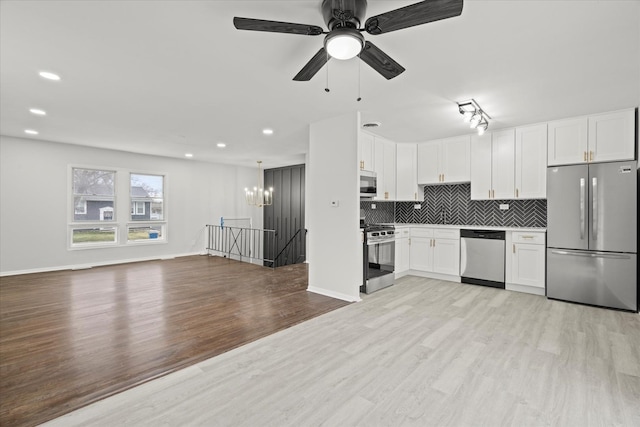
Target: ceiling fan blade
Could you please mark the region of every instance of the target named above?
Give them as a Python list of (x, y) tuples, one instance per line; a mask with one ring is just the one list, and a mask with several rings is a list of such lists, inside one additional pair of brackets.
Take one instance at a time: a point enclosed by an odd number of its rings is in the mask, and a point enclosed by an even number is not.
[(323, 46), (306, 65), (300, 71), (293, 79), (295, 81), (309, 81), (330, 59)]
[(405, 69), (394, 60), (368, 40), (363, 49), (359, 55), (361, 59), (384, 77), (389, 80), (401, 74)]
[(427, 0), (418, 3), (384, 13), (367, 19), (364, 27), (367, 32), (373, 35), (377, 35), (431, 22), (452, 17), (459, 16), (462, 12), (463, 4), (463, 0)]
[(287, 33), (294, 34), (315, 36), (323, 33), (323, 29), (318, 26), (292, 23), (255, 19), (248, 18), (234, 17), (234, 25), (236, 29), (269, 32)]

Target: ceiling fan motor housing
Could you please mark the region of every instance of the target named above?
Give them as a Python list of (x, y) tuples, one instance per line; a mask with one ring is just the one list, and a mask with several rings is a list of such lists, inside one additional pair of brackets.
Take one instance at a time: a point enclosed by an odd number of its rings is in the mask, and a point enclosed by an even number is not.
[(352, 28), (356, 29), (360, 28), (366, 14), (367, 0), (323, 0), (321, 7), (325, 23), (330, 31), (341, 27)]

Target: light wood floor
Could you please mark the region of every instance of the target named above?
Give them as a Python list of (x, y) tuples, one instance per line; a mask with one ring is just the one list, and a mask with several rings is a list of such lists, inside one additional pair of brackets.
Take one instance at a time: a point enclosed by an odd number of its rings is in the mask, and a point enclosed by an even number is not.
[(640, 426), (640, 315), (548, 300), (540, 296), (406, 276), (392, 287), (365, 297), (363, 302), (349, 305), (112, 397), (52, 421), (46, 426), (192, 426), (401, 426)]
[(302, 264), (272, 269), (216, 257), (194, 256), (161, 261), (117, 265), (78, 271), (64, 271), (0, 278), (0, 426), (31, 426), (51, 419), (134, 386), (204, 360), (347, 304), (343, 301), (307, 292), (307, 264)]

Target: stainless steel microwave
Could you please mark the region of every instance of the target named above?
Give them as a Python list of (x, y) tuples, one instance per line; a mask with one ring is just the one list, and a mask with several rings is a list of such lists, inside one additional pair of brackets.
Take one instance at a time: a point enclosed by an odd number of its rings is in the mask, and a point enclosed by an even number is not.
[(377, 194), (377, 176), (375, 172), (362, 170), (360, 172), (360, 198), (374, 198)]

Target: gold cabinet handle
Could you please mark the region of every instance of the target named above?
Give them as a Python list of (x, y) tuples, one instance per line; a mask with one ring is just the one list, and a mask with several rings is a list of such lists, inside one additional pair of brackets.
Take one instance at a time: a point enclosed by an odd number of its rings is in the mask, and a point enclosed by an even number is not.
[(488, 198), (491, 198), (491, 190), (488, 190)]
[(515, 255), (516, 252), (516, 248), (514, 243), (512, 246), (512, 251)]
[(585, 161), (586, 163), (587, 159), (587, 153), (585, 150), (583, 153), (583, 161)]
[(385, 192), (384, 195), (385, 199), (388, 199), (389, 195), (388, 192)]
[(536, 236), (526, 235), (522, 235), (524, 236), (520, 236), (524, 239), (534, 239), (535, 237)]
[(491, 189), (493, 190), (491, 190), (492, 194), (491, 198), (495, 198), (495, 190)]
[(590, 151), (589, 154), (589, 160), (592, 161), (593, 161), (594, 156), (594, 152), (592, 151)]
[(442, 182), (445, 182), (445, 175), (443, 172), (442, 177)]
[(515, 192), (516, 190), (516, 198), (520, 197), (519, 196), (519, 190), (516, 188)]

